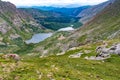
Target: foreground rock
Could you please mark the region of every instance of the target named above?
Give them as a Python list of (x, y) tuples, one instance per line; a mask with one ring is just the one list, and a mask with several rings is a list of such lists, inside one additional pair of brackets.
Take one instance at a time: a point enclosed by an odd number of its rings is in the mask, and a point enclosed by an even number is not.
[(103, 45), (97, 47), (96, 50), (97, 55), (95, 56), (88, 57), (87, 55), (85, 58), (87, 60), (102, 60), (107, 59), (111, 57), (111, 54), (115, 54), (120, 55), (120, 43), (116, 44), (113, 44), (111, 47), (107, 48), (108, 44), (107, 43), (103, 43)]
[(113, 44), (111, 47), (107, 48), (106, 49), (107, 44), (105, 43), (104, 45), (100, 46), (99, 45), (96, 49), (97, 55), (95, 56), (100, 57), (107, 57), (112, 54), (115, 54), (120, 55), (120, 43), (116, 44)]

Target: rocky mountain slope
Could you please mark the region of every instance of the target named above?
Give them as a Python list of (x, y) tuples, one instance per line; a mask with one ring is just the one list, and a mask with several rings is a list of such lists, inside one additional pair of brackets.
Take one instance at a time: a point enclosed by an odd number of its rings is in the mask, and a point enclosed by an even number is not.
[(30, 15), (23, 11), (17, 9), (15, 5), (9, 2), (6, 2), (0, 1), (0, 44), (1, 46), (14, 45), (12, 44), (22, 46), (23, 43), (24, 45), (24, 40), (31, 37), (32, 34), (38, 32), (42, 31), (42, 26), (36, 23), (36, 22)]
[[(120, 39), (120, 27), (119, 22), (120, 24), (120, 1), (118, 0), (117, 0), (112, 4), (110, 4), (104, 9), (93, 18), (95, 19), (93, 19), (81, 27), (81, 28), (74, 32), (70, 33), (64, 33), (63, 31), (63, 35), (62, 33), (59, 33), (50, 38), (45, 41), (44, 41), (36, 46), (33, 51), (36, 51), (41, 52), (46, 51), (43, 53), (48, 54), (46, 53), (50, 54), (54, 54), (64, 52), (71, 48), (82, 45), (93, 42), (97, 42), (102, 40), (117, 39), (115, 38)], [(63, 40), (59, 40), (59, 37), (62, 35), (65, 37)], [(42, 45), (45, 44), (44, 46)], [(43, 54), (42, 52), (41, 54)]]
[[(74, 41), (80, 44), (83, 43), (95, 42), (98, 41), (102, 40), (117, 39), (115, 38), (120, 39), (120, 16), (119, 18), (120, 14), (120, 2), (119, 0), (115, 0), (114, 3), (110, 4), (93, 18), (92, 20), (88, 22), (78, 30), (72, 35), (70, 36), (72, 37), (69, 37), (68, 41), (72, 39), (76, 40)], [(76, 36), (78, 37), (75, 37)]]
[(79, 13), (77, 17), (81, 17), (80, 22), (84, 23), (84, 24), (88, 21), (92, 19), (95, 15), (102, 11), (104, 8), (110, 4), (111, 4), (116, 0), (109, 0), (109, 1), (102, 3), (98, 5), (96, 5), (86, 9)]

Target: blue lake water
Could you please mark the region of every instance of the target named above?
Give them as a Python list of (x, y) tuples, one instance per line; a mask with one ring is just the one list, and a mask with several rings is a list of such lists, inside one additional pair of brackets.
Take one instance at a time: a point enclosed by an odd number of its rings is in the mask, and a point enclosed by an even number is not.
[(49, 37), (51, 37), (53, 33), (40, 33), (33, 35), (31, 39), (29, 40), (24, 41), (28, 44), (33, 43), (38, 43), (42, 41), (43, 41)]
[[(33, 43), (38, 43), (45, 40), (46, 39), (52, 36), (54, 34), (52, 33), (37, 33), (39, 34), (34, 34), (31, 39), (24, 41), (28, 44)], [(70, 27), (65, 27), (67, 28), (62, 28), (57, 31), (56, 32), (63, 31), (69, 31), (76, 30), (74, 28)], [(55, 32), (54, 32), (54, 33), (55, 33)]]

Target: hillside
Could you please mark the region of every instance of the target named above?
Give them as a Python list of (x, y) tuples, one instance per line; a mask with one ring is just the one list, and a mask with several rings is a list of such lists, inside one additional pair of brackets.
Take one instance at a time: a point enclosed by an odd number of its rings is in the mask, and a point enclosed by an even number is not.
[(120, 16), (119, 18), (120, 14), (120, 2), (119, 0), (115, 0), (115, 2), (110, 4), (103, 10), (98, 14), (90, 21), (83, 26), (79, 31), (82, 32), (84, 32), (84, 35), (86, 35), (86, 39), (93, 40), (110, 39), (119, 38), (120, 35), (119, 34), (120, 26), (119, 28)]
[[(53, 54), (60, 53), (64, 52), (73, 47), (74, 47), (78, 46), (83, 45), (90, 42), (97, 42), (102, 40), (106, 40), (118, 38), (119, 40), (120, 36), (120, 30), (119, 32), (120, 28), (119, 26), (120, 18), (119, 19), (120, 11), (120, 5), (119, 7), (120, 1), (118, 0), (116, 0), (113, 4), (109, 4), (107, 7), (94, 17), (94, 19), (93, 19), (89, 22), (82, 26), (81, 28), (74, 32), (68, 33), (59, 33), (50, 38), (45, 41), (44, 41), (36, 46), (33, 51), (41, 52), (45, 51), (46, 54)], [(59, 38), (62, 35), (66, 38), (62, 40), (59, 40)], [(44, 42), (45, 44), (43, 47)], [(47, 47), (48, 46), (50, 47)], [(57, 47), (54, 47), (55, 46)]]
[[(59, 80), (96, 80), (119, 80), (120, 78), (119, 74), (120, 72), (120, 67), (119, 61), (120, 63), (120, 57), (115, 55), (112, 55), (112, 57), (106, 60), (99, 61), (89, 60), (85, 60), (84, 57), (87, 56), (92, 56), (96, 54), (94, 50), (96, 46), (97, 46), (101, 43), (96, 43), (98, 44), (92, 44), (86, 45), (79, 47), (79, 49), (68, 51), (65, 55), (57, 56), (52, 56), (41, 58), (40, 59), (39, 54), (35, 55), (31, 53), (31, 54), (21, 56), (22, 60), (17, 63), (14, 62), (14, 60), (5, 60), (0, 57), (1, 64), (0, 69), (0, 78), (4, 80), (48, 80), (52, 79)], [(69, 55), (81, 52), (83, 52), (86, 50), (92, 51), (90, 53), (84, 54), (79, 58), (70, 58), (68, 57)]]
[(77, 17), (81, 17), (80, 22), (84, 23), (85, 25), (86, 22), (91, 20), (94, 16), (100, 12), (107, 6), (115, 1), (116, 0), (109, 0), (109, 1), (96, 5), (86, 9), (80, 12), (77, 16)]
[(1, 46), (0, 48), (1, 52), (7, 51), (5, 50), (1, 47), (8, 48), (9, 51), (9, 47), (11, 50), (13, 46), (13, 50), (15, 48), (17, 48), (17, 46), (22, 47), (24, 44), (24, 40), (28, 39), (29, 38), (35, 33), (43, 31), (43, 27), (40, 25), (36, 23), (36, 22), (30, 15), (23, 11), (17, 9), (15, 5), (9, 2), (6, 2), (0, 1), (0, 46)]

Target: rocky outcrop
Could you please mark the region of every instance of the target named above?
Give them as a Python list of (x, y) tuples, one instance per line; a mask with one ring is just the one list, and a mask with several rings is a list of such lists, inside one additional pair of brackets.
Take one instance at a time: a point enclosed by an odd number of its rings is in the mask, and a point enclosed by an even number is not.
[(83, 53), (76, 53), (78, 54), (73, 54), (68, 57), (70, 58), (80, 58)]

